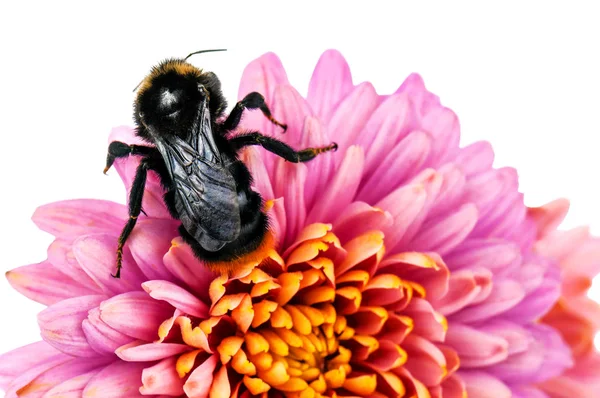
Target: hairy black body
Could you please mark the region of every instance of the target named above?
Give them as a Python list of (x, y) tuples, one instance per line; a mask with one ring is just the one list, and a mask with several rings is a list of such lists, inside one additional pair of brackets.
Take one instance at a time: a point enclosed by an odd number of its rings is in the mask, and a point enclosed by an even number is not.
[(129, 218), (118, 240), (116, 273), (112, 276), (120, 277), (123, 248), (142, 210), (142, 201), (148, 169), (157, 173), (165, 191), (164, 200), (171, 215), (182, 222), (178, 232), (197, 257), (214, 270), (225, 272), (238, 260), (255, 251), (264, 244), (268, 228), (268, 218), (263, 209), (263, 200), (259, 194), (251, 189), (252, 177), (247, 167), (238, 157), (238, 150), (249, 145), (258, 145), (290, 162), (304, 162), (312, 159), (320, 153), (337, 149), (335, 142), (326, 147), (295, 150), (279, 140), (254, 132), (229, 137), (230, 132), (237, 127), (245, 109), (260, 109), (269, 120), (285, 130), (286, 126), (274, 119), (261, 94), (253, 92), (237, 103), (229, 115), (225, 117), (226, 101), (222, 93), (219, 79), (213, 72), (204, 72), (181, 59), (172, 59), (161, 62), (140, 84), (134, 107), (134, 117), (137, 127), (136, 134), (153, 146), (130, 145), (116, 140), (109, 145), (105, 173), (116, 159), (133, 155), (142, 157), (129, 196)]

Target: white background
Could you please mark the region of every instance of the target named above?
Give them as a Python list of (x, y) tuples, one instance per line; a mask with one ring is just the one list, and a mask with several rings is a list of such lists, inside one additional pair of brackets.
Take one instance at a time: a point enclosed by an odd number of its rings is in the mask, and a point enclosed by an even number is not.
[[(163, 2), (160, 7), (141, 2), (62, 3), (58, 2), (2, 2), (0, 9), (0, 126), (2, 203), (1, 210), (0, 271), (44, 260), (50, 237), (35, 228), (29, 217), (38, 205), (67, 198), (102, 198), (124, 202), (124, 192), (116, 172), (103, 176), (107, 136), (111, 127), (131, 123), (132, 90), (153, 64), (165, 57), (182, 56), (194, 50), (226, 47), (230, 51), (193, 57), (193, 63), (219, 74), (229, 101), (234, 104), (241, 72), (249, 61), (270, 50), (280, 55), (292, 83), (304, 94), (317, 57), (327, 48), (338, 48), (350, 62), (355, 82), (371, 80), (380, 93), (392, 93), (409, 73), (416, 71), (424, 77), (427, 87), (458, 114), (462, 125), (462, 144), (484, 139), (491, 141), (496, 151), (496, 166), (514, 166), (519, 170), (521, 191), (525, 192), (527, 205), (539, 205), (562, 195), (571, 199), (572, 207), (563, 227), (590, 224), (595, 234), (600, 234), (600, 205), (598, 141), (600, 134), (600, 12), (590, 3), (564, 2), (561, 6), (543, 2), (496, 2), (494, 6), (462, 2), (395, 5), (374, 1), (317, 3), (303, 0), (294, 8), (274, 2), (211, 2)], [(0, 281), (0, 353), (39, 338), (35, 315), (42, 307), (15, 293), (2, 277)]]

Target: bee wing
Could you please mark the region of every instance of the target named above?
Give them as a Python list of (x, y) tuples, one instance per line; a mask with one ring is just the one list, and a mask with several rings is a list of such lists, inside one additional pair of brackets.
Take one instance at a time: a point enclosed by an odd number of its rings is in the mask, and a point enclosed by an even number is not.
[[(201, 118), (199, 125), (195, 126), (191, 141), (192, 145), (195, 141), (199, 145), (195, 148), (187, 142), (174, 136), (164, 137), (156, 140), (156, 144), (164, 159), (175, 187), (175, 206), (183, 226), (200, 244), (205, 249), (211, 251), (219, 250), (227, 243), (236, 239), (240, 233), (241, 223), (235, 180), (227, 168), (221, 164), (221, 157), (214, 143), (210, 129), (210, 119)], [(203, 137), (211, 137), (205, 141)]]

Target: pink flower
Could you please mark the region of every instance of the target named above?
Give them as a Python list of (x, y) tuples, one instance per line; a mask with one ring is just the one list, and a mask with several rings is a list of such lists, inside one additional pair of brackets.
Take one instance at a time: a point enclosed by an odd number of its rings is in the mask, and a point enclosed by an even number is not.
[[(568, 204), (559, 200), (537, 210), (525, 207), (514, 169), (492, 169), (493, 153), (486, 141), (459, 148), (459, 124), (455, 115), (426, 90), (420, 77), (412, 74), (393, 95), (379, 96), (368, 82), (353, 86), (348, 66), (338, 52), (324, 53), (313, 75), (306, 101), (289, 83), (278, 58), (270, 53), (251, 63), (244, 72), (239, 97), (251, 91), (263, 92), (276, 118), (289, 124), (284, 136), (258, 113), (247, 113), (243, 127), (279, 137), (296, 148), (325, 145), (335, 140), (340, 149), (303, 164), (292, 164), (254, 147), (242, 155), (253, 174), (255, 187), (272, 204), (269, 214), (278, 245), (263, 261), (229, 278), (210, 273), (176, 234), (178, 222), (169, 218), (157, 178), (150, 175), (143, 206), (148, 216), (141, 216), (125, 250), (122, 280), (112, 279), (117, 237), (127, 218), (125, 205), (95, 200), (66, 201), (40, 207), (32, 217), (40, 228), (56, 236), (45, 262), (15, 269), (6, 275), (13, 286), (25, 295), (48, 306), (38, 317), (43, 340), (0, 356), (0, 383), (9, 397), (317, 397), (322, 396), (511, 397), (594, 397), (600, 395), (599, 359), (590, 342), (599, 322), (598, 306), (584, 297), (592, 277), (598, 273), (600, 245), (583, 230), (555, 232)], [(133, 157), (114, 165), (129, 189), (138, 160)], [(136, 141), (130, 128), (115, 128), (109, 140)]]

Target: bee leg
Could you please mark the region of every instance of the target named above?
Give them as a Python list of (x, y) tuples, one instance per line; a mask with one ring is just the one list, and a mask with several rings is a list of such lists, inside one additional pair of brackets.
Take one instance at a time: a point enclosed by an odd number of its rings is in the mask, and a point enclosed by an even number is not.
[(137, 221), (138, 216), (142, 210), (142, 203), (147, 175), (147, 171), (149, 167), (147, 162), (144, 159), (137, 168), (129, 196), (129, 218), (118, 239), (116, 273), (110, 275), (116, 278), (120, 278), (120, 273), (122, 265), (123, 248)]
[(109, 145), (105, 169), (103, 170), (105, 175), (113, 164), (116, 158), (126, 157), (130, 155), (147, 155), (156, 150), (155, 148), (143, 146), (135, 145), (130, 145), (122, 142), (116, 141), (112, 141)]
[(256, 132), (239, 135), (229, 140), (229, 143), (232, 144), (236, 151), (245, 146), (252, 145), (260, 145), (267, 150), (283, 158), (288, 161), (296, 163), (309, 161), (321, 153), (337, 150), (338, 146), (335, 142), (325, 147), (307, 148), (297, 151), (292, 148), (283, 142), (271, 137), (265, 136)]
[(283, 132), (285, 132), (288, 126), (276, 120), (272, 115), (270, 110), (266, 104), (263, 95), (257, 92), (251, 92), (235, 105), (228, 117), (223, 124), (226, 131), (231, 131), (237, 127), (241, 119), (242, 114), (245, 109), (260, 109), (267, 119), (279, 127), (283, 128)]

